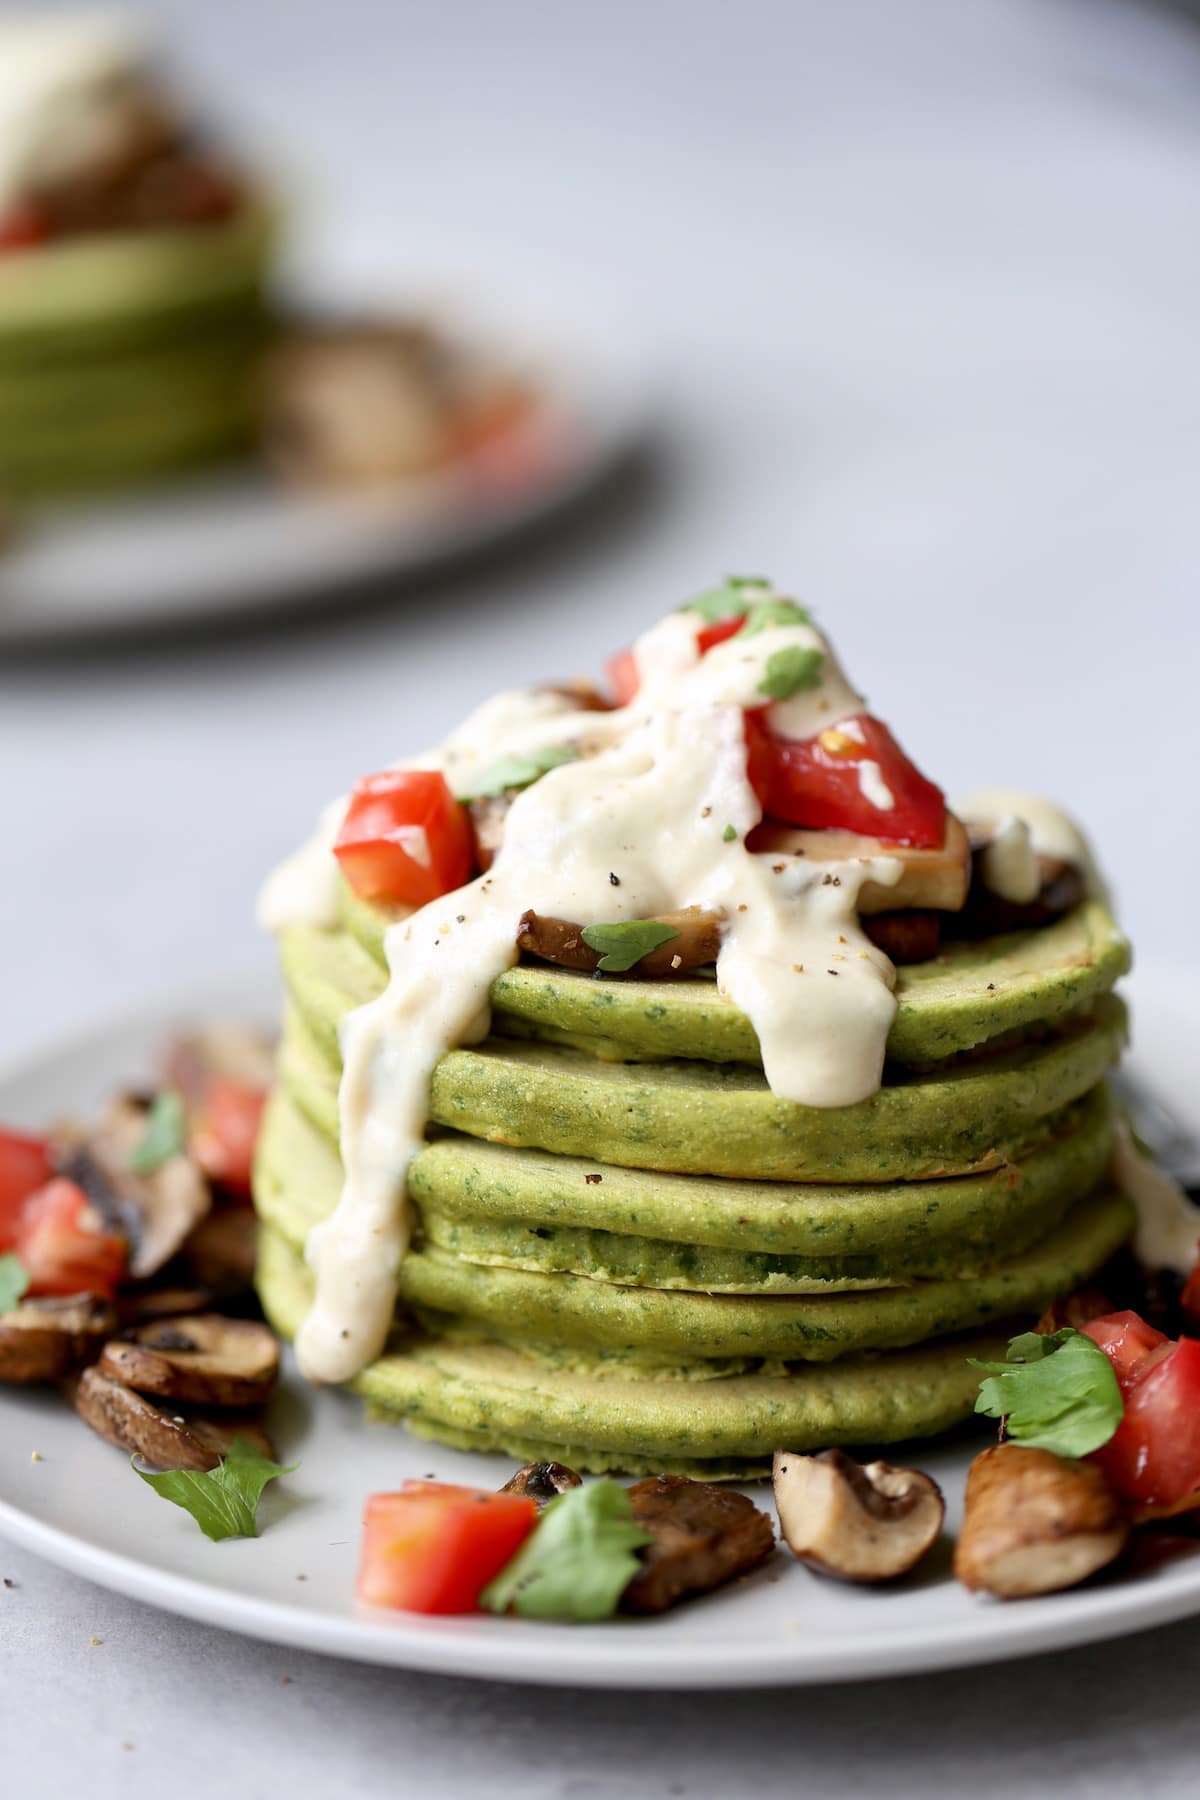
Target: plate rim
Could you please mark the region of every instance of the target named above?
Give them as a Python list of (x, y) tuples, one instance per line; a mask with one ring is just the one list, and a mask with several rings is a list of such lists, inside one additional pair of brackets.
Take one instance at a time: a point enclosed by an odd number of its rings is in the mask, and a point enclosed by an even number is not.
[[(0, 1494), (0, 1534), (71, 1573), (163, 1611), (293, 1649), (362, 1662), (478, 1679), (496, 1679), (542, 1686), (684, 1691), (813, 1686), (964, 1668), (1111, 1640), (1200, 1613), (1200, 1556), (1107, 1584), (1023, 1603), (979, 1602), (978, 1609), (960, 1620), (863, 1632), (861, 1617), (843, 1633), (823, 1627), (817, 1643), (806, 1642), (802, 1629), (756, 1643), (730, 1639), (719, 1629), (683, 1642), (658, 1638), (652, 1620), (581, 1626), (474, 1617), (413, 1623), (402, 1616), (369, 1615), (352, 1607), (340, 1615), (247, 1594), (228, 1584), (162, 1569), (47, 1522)], [(6, 1057), (0, 1068), (0, 1087), (49, 1076), (62, 1057), (93, 1058), (119, 1034), (158, 1035), (180, 1016), (214, 1014), (261, 1018), (278, 986), (274, 972), (261, 968), (164, 989), (22, 1054)], [(1164, 979), (1161, 966), (1134, 981), (1144, 1002), (1156, 990), (1177, 1009), (1181, 979), (1196, 990), (1198, 973), (1186, 964)]]

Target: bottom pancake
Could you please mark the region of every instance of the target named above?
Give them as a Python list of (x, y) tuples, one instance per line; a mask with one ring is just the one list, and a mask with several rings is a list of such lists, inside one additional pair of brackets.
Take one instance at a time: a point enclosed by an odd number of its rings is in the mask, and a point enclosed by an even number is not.
[[(814, 1365), (731, 1365), (735, 1372), (690, 1379), (688, 1369), (639, 1369), (618, 1359), (543, 1356), (502, 1343), (414, 1336), (375, 1361), (351, 1384), (378, 1415), (406, 1423), (416, 1434), (461, 1448), (503, 1452), (522, 1459), (554, 1456), (587, 1471), (673, 1472), (731, 1479), (766, 1473), (775, 1448), (812, 1449), (839, 1444), (894, 1443), (943, 1433), (971, 1415), (980, 1377), (967, 1358), (996, 1356), (1007, 1339), (1006, 1327), (987, 1333), (949, 1339), (911, 1349)], [(310, 1277), (301, 1257), (268, 1227), (260, 1235), (258, 1288), (267, 1316), (282, 1336), (293, 1337), (310, 1302)]]

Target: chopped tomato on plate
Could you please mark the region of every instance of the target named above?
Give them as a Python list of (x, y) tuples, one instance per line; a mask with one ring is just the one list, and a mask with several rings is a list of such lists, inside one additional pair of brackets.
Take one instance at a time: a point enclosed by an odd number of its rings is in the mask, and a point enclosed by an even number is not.
[(14, 1132), (0, 1131), (0, 1253), (11, 1250), (15, 1241), (17, 1225), (23, 1205), (30, 1195), (49, 1180), (53, 1172), (45, 1139)]
[(205, 1096), (188, 1132), (188, 1149), (210, 1180), (247, 1197), (250, 1193), (254, 1154), (267, 1092), (225, 1076), (215, 1075), (210, 1081)]
[(945, 800), (941, 790), (921, 774), (899, 746), (885, 724), (868, 714), (857, 715), (804, 740), (779, 736), (769, 728), (764, 710), (746, 714), (748, 774), (767, 816), (789, 824), (816, 829), (841, 829), (899, 844), (925, 848), (939, 848), (945, 837)]
[(124, 1235), (109, 1230), (78, 1184), (57, 1176), (26, 1200), (17, 1223), (14, 1250), (30, 1279), (30, 1293), (45, 1295), (63, 1295), (86, 1291), (112, 1296), (126, 1268), (127, 1246)]
[(419, 907), (465, 884), (472, 872), (472, 838), (466, 809), (454, 798), (441, 772), (396, 770), (366, 776), (355, 787), (334, 848), (346, 878), (357, 897)]
[(1124, 1402), (1124, 1417), (1112, 1439), (1093, 1455), (1113, 1487), (1142, 1517), (1172, 1512), (1200, 1503), (1200, 1341), (1186, 1337), (1173, 1341), (1144, 1323), (1135, 1313), (1119, 1313), (1092, 1321), (1083, 1330), (1108, 1356), (1118, 1377)]
[(427, 1614), (458, 1614), (479, 1611), (479, 1597), (486, 1585), (505, 1567), (537, 1524), (538, 1507), (531, 1498), (430, 1481), (408, 1480), (398, 1492), (372, 1494), (367, 1501), (357, 1588), (358, 1598), (368, 1604)]

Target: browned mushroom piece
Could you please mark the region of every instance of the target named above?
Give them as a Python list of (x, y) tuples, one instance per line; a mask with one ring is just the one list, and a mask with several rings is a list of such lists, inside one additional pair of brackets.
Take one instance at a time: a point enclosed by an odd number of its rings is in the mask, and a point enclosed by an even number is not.
[[(673, 929), (677, 935), (644, 956), (629, 973), (633, 976), (653, 978), (715, 963), (720, 946), (720, 921), (718, 916), (695, 907), (656, 915), (654, 920)], [(528, 911), (518, 923), (518, 949), (565, 967), (589, 971), (596, 970), (602, 955), (584, 943), (580, 924)]]
[(129, 1274), (135, 1281), (147, 1278), (164, 1266), (175, 1254), (212, 1205), (207, 1181), (192, 1159), (181, 1152), (170, 1156), (150, 1173), (136, 1174), (129, 1165), (146, 1132), (148, 1108), (144, 1099), (125, 1094), (114, 1099), (94, 1127), (63, 1130), (53, 1139), (53, 1154), (57, 1170), (76, 1182), (108, 1223), (125, 1233), (130, 1242)]
[(155, 1320), (179, 1318), (184, 1315), (208, 1312), (213, 1308), (214, 1294), (207, 1288), (166, 1286), (129, 1292), (118, 1296), (116, 1306), (119, 1324), (124, 1331)]
[(628, 1489), (634, 1519), (653, 1539), (641, 1552), (642, 1566), (622, 1594), (621, 1609), (639, 1613), (661, 1612), (686, 1595), (709, 1591), (756, 1567), (772, 1552), (775, 1534), (769, 1517), (744, 1496), (725, 1487), (672, 1475), (657, 1475), (639, 1481)]
[(1130, 1523), (1097, 1464), (1064, 1459), (1047, 1450), (1009, 1443), (990, 1447), (975, 1458), (968, 1473), (964, 1517), (954, 1556), (954, 1574), (966, 1587), (1006, 1599), (1027, 1597), (1072, 1588), (1112, 1562), (1122, 1551), (1129, 1537)]
[(201, 1405), (245, 1407), (263, 1403), (272, 1391), (278, 1376), (279, 1345), (266, 1324), (208, 1314), (155, 1321), (137, 1328), (128, 1340), (113, 1340), (105, 1345), (98, 1364), (101, 1373), (144, 1394)]
[(860, 920), (863, 931), (897, 966), (905, 966), (933, 960), (939, 952), (941, 940), (941, 914), (932, 910), (913, 909), (905, 911), (872, 914)]
[(1012, 901), (990, 890), (983, 875), (984, 856), (995, 832), (993, 823), (969, 821), (967, 827), (971, 849), (971, 880), (965, 903), (953, 921), (945, 922), (954, 936), (977, 938), (1013, 931), (1040, 928), (1069, 912), (1085, 898), (1085, 877), (1078, 865), (1063, 858), (1035, 853), (1039, 890), (1031, 901)]
[(576, 1471), (557, 1462), (546, 1461), (526, 1464), (504, 1484), (500, 1491), (534, 1499), (541, 1508), (567, 1491), (582, 1486), (582, 1479)]
[(85, 1369), (74, 1388), (74, 1406), (79, 1416), (106, 1440), (158, 1469), (211, 1470), (229, 1452), (235, 1439), (239, 1437), (266, 1456), (274, 1459), (273, 1443), (258, 1421), (231, 1412), (218, 1419), (174, 1412), (108, 1376), (95, 1366)]
[(257, 1249), (257, 1219), (249, 1206), (235, 1204), (216, 1208), (194, 1228), (183, 1246), (183, 1260), (196, 1283), (226, 1300), (246, 1292), (253, 1286)]
[(963, 905), (968, 893), (972, 857), (967, 832), (955, 815), (947, 812), (943, 845), (934, 849), (893, 844), (838, 829), (812, 829), (765, 823), (753, 829), (748, 843), (752, 850), (782, 857), (801, 857), (813, 864), (884, 856), (900, 863), (900, 877), (893, 885), (868, 880), (861, 888), (857, 904), (861, 915), (915, 908), (954, 912)]
[(13, 1310), (0, 1315), (0, 1383), (29, 1383), (60, 1379), (77, 1371), (98, 1357), (105, 1341), (117, 1327), (116, 1313), (110, 1303), (98, 1295), (83, 1293), (70, 1296), (26, 1299)]
[(881, 1461), (863, 1465), (836, 1448), (813, 1456), (778, 1451), (774, 1459), (773, 1483), (782, 1536), (796, 1556), (821, 1572), (855, 1583), (872, 1584), (893, 1580), (911, 1571), (939, 1539), (944, 1518), (944, 1501), (938, 1485), (922, 1471), (895, 1468)]

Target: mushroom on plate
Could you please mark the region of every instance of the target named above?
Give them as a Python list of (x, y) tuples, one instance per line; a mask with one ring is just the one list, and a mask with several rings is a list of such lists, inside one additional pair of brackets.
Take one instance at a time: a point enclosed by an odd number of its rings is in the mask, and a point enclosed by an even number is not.
[(98, 1355), (104, 1342), (116, 1327), (116, 1315), (111, 1303), (97, 1295), (84, 1293), (69, 1296), (29, 1298), (0, 1317), (0, 1381), (7, 1383), (28, 1383), (61, 1379), (83, 1367)]
[(576, 1471), (555, 1461), (530, 1462), (516, 1472), (501, 1488), (500, 1492), (532, 1498), (541, 1508), (563, 1494), (582, 1485), (582, 1479)]
[(157, 1469), (212, 1470), (229, 1451), (235, 1439), (242, 1438), (267, 1457), (275, 1456), (270, 1439), (256, 1419), (245, 1419), (233, 1412), (219, 1418), (175, 1413), (107, 1375), (96, 1366), (85, 1369), (75, 1386), (74, 1403), (77, 1414), (103, 1438)]
[(142, 1393), (191, 1404), (222, 1406), (249, 1406), (265, 1402), (276, 1383), (279, 1363), (279, 1344), (268, 1326), (260, 1322), (203, 1314), (154, 1321), (135, 1328), (127, 1340), (113, 1339), (105, 1345), (98, 1364), (101, 1373)]
[(77, 1183), (103, 1217), (126, 1234), (130, 1245), (129, 1276), (140, 1281), (156, 1273), (175, 1255), (199, 1221), (208, 1214), (212, 1200), (208, 1183), (193, 1160), (181, 1152), (169, 1155), (149, 1172), (139, 1173), (132, 1167), (146, 1131), (149, 1107), (141, 1097), (126, 1095), (116, 1097), (93, 1127), (65, 1130), (55, 1137), (54, 1159), (59, 1172)]
[(879, 1461), (863, 1466), (838, 1448), (813, 1455), (776, 1452), (773, 1468), (774, 1493), (782, 1535), (797, 1557), (824, 1573), (858, 1584), (891, 1581), (911, 1571), (939, 1539), (944, 1518), (944, 1500), (938, 1484), (920, 1470), (894, 1467)]
[(986, 1449), (975, 1458), (968, 1473), (964, 1518), (954, 1557), (954, 1574), (964, 1586), (1006, 1599), (1049, 1593), (1073, 1587), (1112, 1562), (1122, 1552), (1130, 1533), (1130, 1523), (1097, 1464), (1060, 1457), (1047, 1450), (1009, 1442)]

